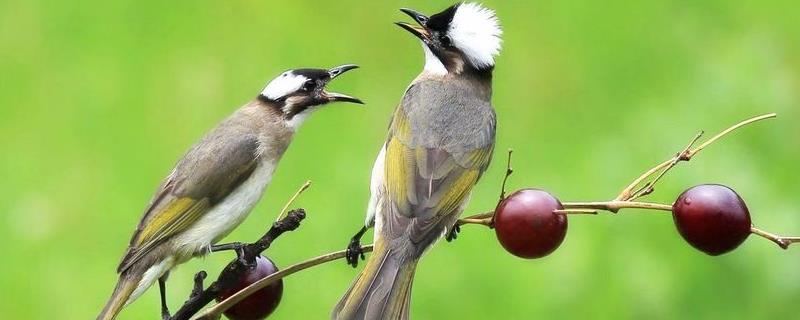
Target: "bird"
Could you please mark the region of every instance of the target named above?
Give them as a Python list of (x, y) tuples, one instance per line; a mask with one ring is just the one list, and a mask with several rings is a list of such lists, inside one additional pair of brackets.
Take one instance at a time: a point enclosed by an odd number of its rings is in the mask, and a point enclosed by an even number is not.
[(161, 295), (162, 318), (170, 318), (165, 296), (165, 282), (170, 269), (194, 257), (221, 250), (236, 250), (241, 259), (241, 243), (216, 244), (244, 220), (262, 196), (279, 162), (300, 126), (312, 112), (331, 102), (345, 102), (363, 104), (358, 98), (326, 90), (326, 85), (335, 78), (358, 66), (348, 64), (328, 69), (303, 68), (285, 71), (267, 84), (257, 97), (245, 104), (211, 130), (182, 157), (161, 184), (147, 207), (131, 239), (128, 247), (117, 269), (119, 280), (111, 296), (97, 318), (103, 320), (114, 319), (122, 309), (143, 294), (154, 282), (158, 281)]
[(469, 200), (472, 189), (489, 166), (495, 145), (496, 117), (491, 101), (492, 91), (492, 73), (501, 48), (502, 29), (494, 11), (476, 3), (457, 3), (429, 17), (410, 9), (399, 9), (415, 21), (416, 25), (403, 22), (395, 23), (421, 40), (425, 58), (424, 69), (411, 83), (393, 114), (387, 137), (375, 161), (370, 182), (370, 196), (365, 224), (353, 238), (348, 249), (348, 262), (358, 262), (360, 237), (368, 227), (374, 226), (374, 250), (364, 268), (334, 308), (331, 315), (332, 319), (408, 319), (412, 284), (418, 260), (438, 239), (453, 231), (458, 218)]

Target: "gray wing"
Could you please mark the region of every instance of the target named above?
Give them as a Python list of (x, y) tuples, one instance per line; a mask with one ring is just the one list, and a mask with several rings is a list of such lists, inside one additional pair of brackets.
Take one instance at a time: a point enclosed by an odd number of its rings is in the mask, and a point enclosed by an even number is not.
[(385, 173), (386, 190), (393, 208), (389, 225), (395, 225), (395, 232), (408, 233), (414, 243), (432, 239), (432, 234), (438, 237), (445, 226), (442, 222), (455, 219), (470, 192), (490, 163), (495, 139), (495, 117), (493, 109), (487, 101), (471, 98), (471, 94), (437, 86), (422, 86), (418, 84), (410, 88), (393, 117), (386, 148)]
[(257, 164), (257, 155), (258, 141), (256, 136), (240, 128), (221, 125), (188, 151), (161, 185), (152, 200), (131, 239), (129, 247), (118, 268), (118, 272), (122, 272), (141, 259), (161, 243), (192, 225), (213, 206), (218, 203), (250, 176)]

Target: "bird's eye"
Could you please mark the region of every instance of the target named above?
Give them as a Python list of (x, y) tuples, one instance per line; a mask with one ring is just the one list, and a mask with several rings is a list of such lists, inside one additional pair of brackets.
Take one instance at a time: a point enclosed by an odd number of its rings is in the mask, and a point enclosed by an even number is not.
[(305, 82), (302, 88), (303, 91), (311, 91), (315, 88), (316, 82), (313, 80), (309, 80)]
[(419, 16), (418, 18), (418, 22), (423, 25), (424, 25), (428, 22), (428, 18), (424, 16)]

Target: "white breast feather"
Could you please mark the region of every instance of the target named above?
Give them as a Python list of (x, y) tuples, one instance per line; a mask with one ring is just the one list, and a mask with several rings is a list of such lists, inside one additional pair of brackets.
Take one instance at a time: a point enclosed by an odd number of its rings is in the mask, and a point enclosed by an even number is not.
[[(370, 188), (370, 198), (368, 203), (366, 219), (365, 220), (365, 226), (370, 227), (375, 221), (377, 210), (380, 210), (384, 196), (384, 170), (385, 148), (385, 143), (379, 153), (375, 161), (371, 175)], [(378, 227), (376, 224), (376, 230)]]

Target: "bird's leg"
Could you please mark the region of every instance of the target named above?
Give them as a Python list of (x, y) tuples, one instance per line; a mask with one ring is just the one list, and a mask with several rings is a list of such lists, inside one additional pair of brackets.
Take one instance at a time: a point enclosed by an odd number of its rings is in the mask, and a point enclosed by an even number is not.
[(452, 242), (453, 240), (457, 239), (458, 233), (460, 232), (460, 228), (459, 224), (456, 224), (452, 226), (447, 234), (446, 239), (448, 242)]
[(244, 258), (244, 249), (246, 245), (242, 243), (238, 242), (233, 242), (231, 243), (222, 244), (216, 245), (211, 245), (209, 251), (212, 252), (217, 252), (222, 251), (233, 250), (236, 252), (238, 261), (246, 266), (251, 266), (255, 264), (248, 261)]
[(234, 250), (238, 252), (241, 251), (244, 246), (245, 245), (239, 242), (233, 242), (231, 243), (222, 244), (216, 245), (211, 245), (210, 248), (210, 252), (217, 252), (221, 251)]
[(353, 267), (357, 267), (358, 263), (359, 257), (363, 260), (365, 259), (364, 253), (360, 242), (362, 237), (368, 229), (366, 226), (363, 226), (351, 239), (349, 244), (347, 248), (346, 257), (347, 263)]
[(166, 298), (166, 292), (165, 283), (169, 273), (165, 273), (163, 276), (158, 279), (159, 287), (160, 291), (161, 305), (161, 316), (163, 320), (168, 320), (171, 318), (169, 310), (167, 305)]

